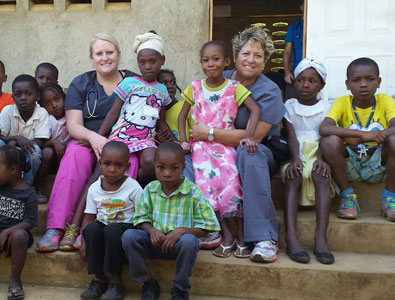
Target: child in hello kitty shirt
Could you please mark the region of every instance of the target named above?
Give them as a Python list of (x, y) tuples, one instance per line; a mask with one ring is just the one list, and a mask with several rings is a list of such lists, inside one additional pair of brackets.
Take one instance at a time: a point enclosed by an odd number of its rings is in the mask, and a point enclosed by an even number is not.
[[(154, 155), (156, 147), (153, 137), (157, 121), (160, 129), (168, 129), (165, 119), (166, 110), (161, 108), (171, 103), (171, 99), (165, 86), (156, 81), (157, 76), (165, 60), (163, 49), (163, 41), (161, 37), (152, 31), (136, 37), (133, 47), (137, 55), (137, 62), (143, 78), (133, 77), (125, 78), (117, 87), (114, 92), (117, 96), (113, 106), (107, 115), (99, 131), (99, 134), (105, 134), (113, 126), (109, 139), (123, 142), (128, 146), (130, 153), (130, 158), (129, 162), (134, 163), (138, 157), (139, 164), (137, 174), (137, 181), (143, 186), (155, 179), (154, 170)], [(130, 166), (135, 169), (137, 166)]]

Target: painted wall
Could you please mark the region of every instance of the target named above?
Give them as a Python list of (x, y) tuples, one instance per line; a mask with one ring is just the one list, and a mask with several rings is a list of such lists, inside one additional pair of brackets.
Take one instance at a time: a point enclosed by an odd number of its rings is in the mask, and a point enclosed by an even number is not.
[(11, 92), (11, 83), (14, 77), (23, 73), (34, 75), (35, 67), (41, 62), (50, 62), (56, 65), (60, 71), (59, 82), (63, 87), (67, 87), (73, 78), (82, 73), (92, 69), (92, 65), (89, 59), (89, 43), (91, 38), (95, 33), (104, 31), (114, 34), (119, 41), (122, 53), (120, 68), (127, 68), (138, 72), (136, 57), (132, 50), (132, 46), (135, 35), (143, 33), (152, 29), (162, 36), (165, 42), (166, 68), (174, 69), (180, 88), (185, 88), (191, 81), (203, 77), (199, 60), (199, 50), (202, 44), (209, 39), (209, 0), (132, 0), (130, 5), (108, 5), (107, 0), (92, 0), (92, 5), (69, 5), (70, 1), (66, 0), (54, 0), (54, 5), (34, 5), (28, 0), (16, 0), (16, 7), (0, 5), (0, 59), (5, 63), (8, 80), (2, 87), (5, 92)]

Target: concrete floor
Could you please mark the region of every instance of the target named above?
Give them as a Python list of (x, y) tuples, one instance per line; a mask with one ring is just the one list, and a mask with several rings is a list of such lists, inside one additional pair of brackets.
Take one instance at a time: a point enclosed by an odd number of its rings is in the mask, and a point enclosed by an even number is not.
[[(24, 285), (25, 295), (25, 300), (69, 300), (80, 299), (80, 294), (82, 291), (82, 289), (76, 288), (67, 288), (61, 287), (43, 286), (26, 284)], [(195, 295), (191, 295), (190, 298), (192, 300), (245, 300), (245, 298), (237, 298), (215, 297), (203, 296)], [(140, 294), (128, 290), (126, 296), (123, 300), (140, 300)], [(4, 283), (0, 283), (0, 299), (6, 299), (8, 284)], [(160, 298), (161, 300), (170, 299), (170, 295), (166, 293), (163, 293)]]

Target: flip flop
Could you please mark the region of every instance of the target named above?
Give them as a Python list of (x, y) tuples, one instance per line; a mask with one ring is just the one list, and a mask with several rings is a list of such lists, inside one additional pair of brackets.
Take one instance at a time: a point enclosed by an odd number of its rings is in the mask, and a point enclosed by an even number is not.
[(20, 300), (24, 299), (24, 291), (22, 287), (23, 286), (18, 286), (20, 287), (9, 287), (8, 290), (8, 300)]
[[(246, 254), (242, 254), (244, 250), (250, 249), (249, 248), (249, 246), (240, 246), (236, 240), (236, 249), (234, 253), (233, 253), (235, 257), (240, 258), (249, 258), (251, 254), (252, 253)], [(237, 254), (236, 251), (238, 250), (240, 254)]]
[[(233, 249), (236, 243), (236, 241), (235, 241), (229, 246), (224, 246), (222, 242), (219, 246), (220, 247), (222, 248), (221, 254), (217, 254), (215, 251), (216, 249), (212, 251), (213, 255), (222, 258), (226, 258), (230, 256)], [(225, 253), (226, 249), (227, 251), (228, 249), (232, 250), (230, 251), (226, 254)]]

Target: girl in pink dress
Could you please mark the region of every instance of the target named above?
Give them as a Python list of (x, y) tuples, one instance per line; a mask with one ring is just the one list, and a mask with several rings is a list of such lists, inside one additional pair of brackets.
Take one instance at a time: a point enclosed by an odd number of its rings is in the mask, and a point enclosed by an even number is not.
[[(181, 95), (186, 100), (181, 111), (178, 122), (181, 144), (186, 152), (191, 151), (195, 178), (195, 182), (201, 189), (210, 202), (216, 212), (221, 225), (223, 240), (219, 247), (213, 251), (214, 255), (221, 257), (229, 257), (236, 244), (237, 248), (234, 254), (237, 257), (249, 257), (249, 248), (244, 244), (243, 233), (242, 204), (241, 182), (236, 166), (236, 152), (234, 147), (222, 144), (216, 141), (215, 129), (234, 129), (234, 121), (238, 111), (238, 107), (244, 104), (251, 112), (250, 122), (246, 133), (246, 137), (240, 141), (241, 149), (245, 146), (248, 153), (253, 155), (258, 147), (253, 137), (259, 119), (260, 111), (258, 106), (250, 96), (250, 92), (243, 86), (239, 82), (222, 78), (222, 73), (231, 60), (226, 53), (226, 47), (222, 41), (212, 41), (204, 44), (200, 52), (202, 68), (207, 78), (203, 80), (195, 80)], [(207, 124), (210, 128), (207, 139), (203, 141), (193, 141), (187, 142), (185, 130), (186, 118), (191, 109), (191, 115), (195, 122), (201, 121)], [(235, 227), (238, 232), (231, 232), (230, 227)], [(235, 226), (230, 226), (231, 221)]]

